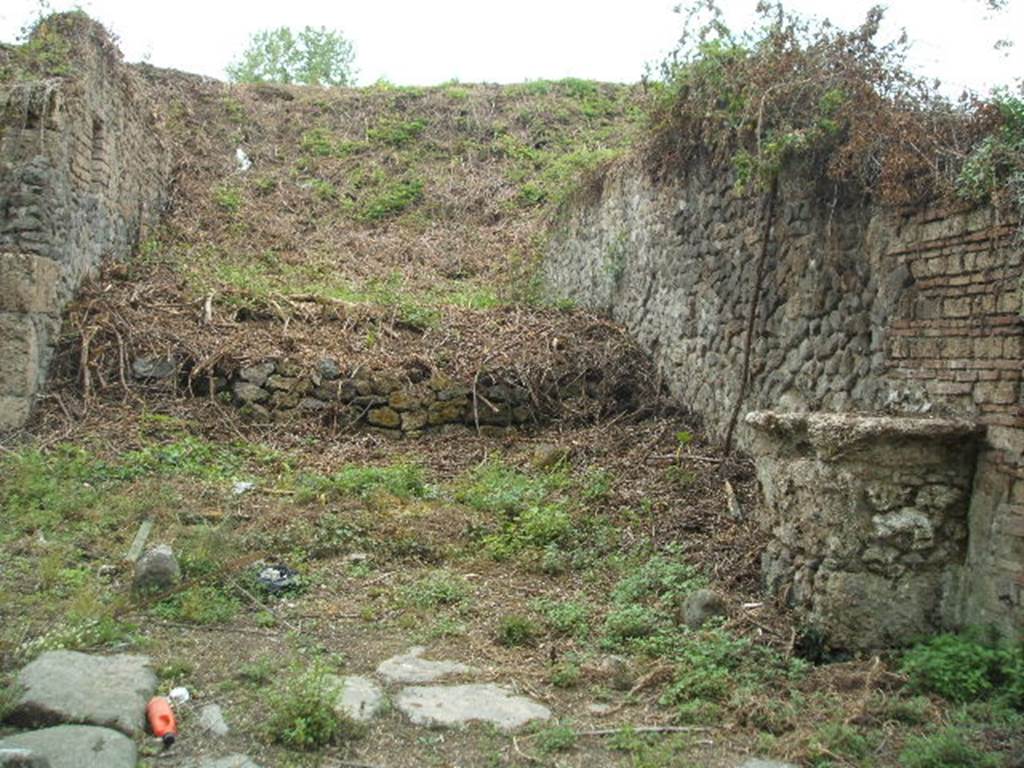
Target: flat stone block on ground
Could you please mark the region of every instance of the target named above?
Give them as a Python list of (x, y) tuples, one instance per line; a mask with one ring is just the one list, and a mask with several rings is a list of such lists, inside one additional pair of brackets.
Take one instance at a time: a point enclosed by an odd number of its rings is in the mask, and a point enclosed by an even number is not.
[(23, 692), (8, 719), (15, 724), (30, 727), (68, 723), (111, 727), (130, 735), (143, 731), (145, 707), (156, 688), (157, 680), (147, 657), (132, 655), (99, 656), (70, 651), (49, 651), (22, 669), (16, 680)]
[(27, 749), (46, 760), (50, 768), (135, 768), (137, 758), (135, 742), (123, 734), (107, 728), (77, 725), (63, 725), (20, 734), (0, 741), (0, 751), (11, 748)]
[(28, 749), (16, 748), (0, 748), (0, 767), (5, 768), (51, 768), (49, 761), (41, 755)]
[(360, 676), (335, 677), (329, 675), (329, 684), (340, 691), (334, 707), (339, 712), (359, 722), (365, 722), (370, 720), (380, 711), (384, 704), (384, 694), (380, 686), (368, 678)]
[(492, 684), (469, 684), (446, 686), (411, 686), (400, 691), (396, 699), (396, 706), (415, 724), (434, 726), (464, 726), (474, 722), (489, 723), (504, 731), (511, 731), (531, 721), (550, 719), (551, 713), (548, 708), (526, 697), (514, 694), (506, 688)]
[(406, 654), (393, 657), (381, 663), (377, 669), (377, 674), (390, 683), (417, 683), (432, 682), (449, 675), (468, 673), (473, 670), (469, 667), (458, 662), (444, 661), (433, 661), (421, 658), (426, 649), (420, 646), (411, 648)]
[(261, 768), (246, 755), (240, 754), (234, 754), (221, 758), (202, 758), (196, 761), (185, 763), (185, 768)]

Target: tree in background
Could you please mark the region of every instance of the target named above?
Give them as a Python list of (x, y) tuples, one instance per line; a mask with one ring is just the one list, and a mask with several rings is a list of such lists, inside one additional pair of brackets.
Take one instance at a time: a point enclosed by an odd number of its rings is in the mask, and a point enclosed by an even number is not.
[(341, 33), (323, 27), (315, 28), (307, 26), (297, 34), (287, 27), (261, 31), (253, 35), (241, 57), (227, 67), (227, 74), (231, 81), (245, 83), (264, 82), (329, 86), (353, 85), (355, 77), (353, 45)]

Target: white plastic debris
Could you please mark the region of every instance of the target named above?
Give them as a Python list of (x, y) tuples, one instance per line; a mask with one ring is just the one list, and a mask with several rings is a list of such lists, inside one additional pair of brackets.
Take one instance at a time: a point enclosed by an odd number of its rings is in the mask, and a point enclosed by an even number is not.
[(238, 481), (233, 484), (232, 491), (235, 496), (242, 495), (250, 491), (255, 487), (255, 483), (250, 481)]
[(187, 688), (183, 687), (176, 687), (169, 692), (168, 697), (175, 705), (180, 705), (189, 701), (191, 697)]
[(236, 150), (236, 161), (240, 172), (246, 172), (251, 168), (252, 163), (248, 156), (242, 148), (238, 147)]

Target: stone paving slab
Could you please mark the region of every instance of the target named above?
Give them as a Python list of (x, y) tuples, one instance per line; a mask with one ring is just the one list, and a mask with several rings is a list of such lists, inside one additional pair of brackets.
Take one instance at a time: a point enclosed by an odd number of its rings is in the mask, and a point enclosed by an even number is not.
[(387, 659), (378, 666), (376, 673), (390, 683), (420, 683), (433, 682), (447, 676), (472, 672), (472, 668), (457, 662), (445, 661), (433, 661), (421, 658), (426, 649), (420, 645), (410, 649), (407, 653)]
[(464, 726), (472, 722), (490, 723), (505, 731), (511, 731), (533, 720), (548, 720), (551, 716), (550, 709), (526, 697), (516, 695), (506, 688), (492, 684), (468, 684), (444, 686), (410, 686), (400, 691), (395, 699), (396, 706), (415, 724), (434, 726)]
[(385, 702), (383, 690), (373, 681), (366, 677), (358, 676), (337, 677), (330, 674), (328, 678), (328, 684), (341, 691), (334, 706), (336, 710), (359, 722), (366, 722), (372, 719), (382, 708)]
[(27, 749), (46, 759), (50, 768), (135, 768), (137, 759), (135, 743), (122, 733), (107, 728), (79, 725), (62, 725), (45, 729), (19, 734), (0, 741), (0, 750), (15, 748)]
[(261, 768), (246, 755), (240, 754), (234, 754), (221, 758), (203, 758), (197, 761), (186, 763), (184, 768)]
[(144, 730), (144, 717), (146, 704), (155, 691), (157, 680), (147, 657), (132, 655), (98, 656), (69, 651), (51, 651), (45, 653), (22, 669), (16, 678), (22, 693), (9, 718), (12, 723), (29, 727), (62, 724), (84, 724), (115, 728), (128, 735)]
[(0, 748), (0, 767), (5, 768), (51, 768), (49, 761), (41, 755), (28, 749), (12, 748)]
[(203, 707), (200, 712), (198, 720), (199, 726), (212, 735), (220, 737), (226, 736), (230, 730), (224, 717), (222, 708), (214, 703)]

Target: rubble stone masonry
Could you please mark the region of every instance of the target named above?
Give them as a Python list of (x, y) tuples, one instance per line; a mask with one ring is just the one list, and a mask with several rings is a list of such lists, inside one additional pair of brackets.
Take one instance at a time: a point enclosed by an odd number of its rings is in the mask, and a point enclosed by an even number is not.
[(62, 309), (83, 279), (95, 270), (102, 258), (124, 258), (132, 252), (158, 218), (169, 179), (169, 160), (161, 141), (153, 103), (139, 77), (120, 61), (120, 55), (103, 28), (82, 16), (56, 17), (70, 44), (66, 76), (35, 80), (18, 79), (0, 86), (0, 430), (23, 425), (43, 384), (59, 329)]
[[(969, 535), (959, 562), (949, 564), (948, 589), (936, 625), (992, 624), (1013, 635), (1024, 634), (1024, 405), (1022, 394), (1024, 343), (1022, 252), (1016, 222), (1003, 221), (993, 209), (947, 206), (897, 211), (845, 196), (801, 170), (783, 178), (754, 328), (749, 389), (742, 412), (761, 410), (966, 418), (983, 429), (969, 500), (963, 503)], [(651, 351), (667, 382), (685, 404), (701, 415), (710, 434), (723, 437), (741, 384), (745, 335), (763, 227), (759, 197), (735, 192), (731, 173), (697, 162), (676, 178), (655, 180), (636, 159), (607, 173), (599, 195), (577, 203), (552, 241), (544, 269), (552, 292), (604, 312), (627, 327)], [(740, 447), (755, 449), (751, 426), (741, 418), (737, 436)]]

